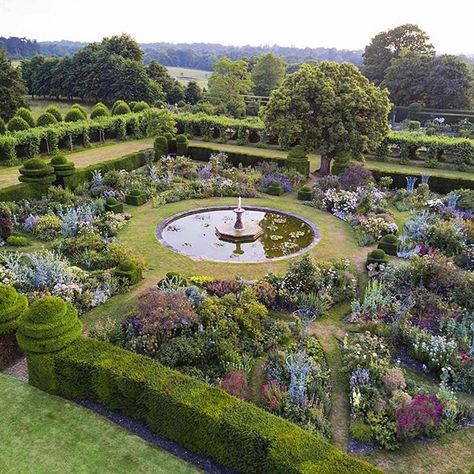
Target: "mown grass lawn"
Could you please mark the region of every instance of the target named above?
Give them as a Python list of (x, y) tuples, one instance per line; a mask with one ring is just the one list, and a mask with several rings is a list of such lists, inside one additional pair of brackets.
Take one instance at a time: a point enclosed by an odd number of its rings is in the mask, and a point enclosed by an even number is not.
[(138, 437), (113, 424), (106, 419), (69, 401), (48, 394), (15, 379), (8, 375), (0, 374), (0, 473), (5, 474), (31, 473), (38, 474), (72, 473), (76, 474), (107, 473), (168, 473), (185, 474), (196, 473), (201, 471), (170, 454), (149, 444)]

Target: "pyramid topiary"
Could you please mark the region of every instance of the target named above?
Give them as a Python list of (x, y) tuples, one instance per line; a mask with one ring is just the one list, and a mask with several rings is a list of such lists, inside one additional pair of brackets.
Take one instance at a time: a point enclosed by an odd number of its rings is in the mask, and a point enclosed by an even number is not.
[(124, 261), (116, 268), (115, 272), (115, 276), (129, 280), (130, 284), (134, 284), (142, 279), (142, 274), (141, 270), (134, 262), (128, 261)]
[(18, 327), (18, 320), (20, 316), (28, 307), (28, 299), (23, 295), (19, 294), (15, 288), (4, 284), (0, 284), (0, 334), (12, 332)]
[(186, 136), (187, 135), (181, 134), (176, 136), (176, 154), (179, 156), (187, 156), (188, 152), (188, 140)]
[(301, 145), (297, 145), (290, 150), (285, 161), (285, 166), (290, 169), (294, 169), (305, 176), (309, 176), (310, 167), (309, 160), (307, 154), (305, 150)]
[(24, 311), (21, 315), (18, 321), (17, 339), (19, 346), (27, 352), (36, 353), (47, 353), (59, 351), (75, 340), (81, 334), (82, 324), (79, 320), (77, 311), (71, 303), (65, 301), (58, 297), (51, 296), (47, 296), (35, 301), (26, 311)]
[(378, 245), (378, 249), (385, 251), (389, 255), (396, 256), (400, 245), (400, 239), (396, 235), (392, 234), (388, 234), (383, 236)]
[(42, 185), (49, 186), (55, 181), (54, 168), (41, 159), (39, 158), (33, 158), (24, 162), (23, 166), (19, 169), (20, 175), (19, 180), (22, 182), (38, 185)]

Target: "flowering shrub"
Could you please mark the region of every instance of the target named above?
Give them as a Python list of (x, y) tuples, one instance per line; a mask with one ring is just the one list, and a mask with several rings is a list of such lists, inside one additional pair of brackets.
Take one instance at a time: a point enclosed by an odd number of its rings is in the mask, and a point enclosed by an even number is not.
[(221, 382), (219, 386), (232, 395), (244, 400), (251, 398), (251, 391), (248, 385), (247, 378), (247, 373), (240, 371), (230, 371)]

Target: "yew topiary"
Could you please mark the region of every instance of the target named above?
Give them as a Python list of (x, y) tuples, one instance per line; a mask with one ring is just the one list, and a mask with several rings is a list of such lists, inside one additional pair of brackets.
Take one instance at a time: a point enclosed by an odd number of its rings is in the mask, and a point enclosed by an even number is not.
[(25, 107), (21, 107), (16, 111), (15, 116), (20, 117), (27, 122), (30, 128), (31, 128), (35, 127), (36, 123), (31, 111)]
[(131, 105), (131, 109), (134, 113), (141, 112), (150, 108), (149, 104), (147, 102), (143, 101), (138, 101), (140, 102), (136, 102), (132, 107)]
[(23, 165), (19, 170), (20, 174), (19, 181), (34, 184), (45, 185), (49, 185), (53, 183), (55, 179), (54, 168), (41, 159), (39, 158), (32, 158), (32, 159), (25, 161)]
[(339, 175), (345, 171), (350, 165), (350, 157), (348, 153), (340, 152), (334, 159), (331, 168), (331, 173), (334, 175)]
[(18, 116), (15, 116), (9, 120), (7, 124), (7, 127), (8, 131), (13, 132), (21, 131), (30, 129), (30, 125), (22, 118)]
[(71, 106), (71, 109), (74, 109), (79, 110), (84, 119), (87, 119), (87, 113), (83, 106), (77, 103), (76, 103)]
[(167, 138), (163, 135), (161, 136), (157, 136), (154, 141), (154, 146), (155, 160), (157, 160), (162, 157), (161, 156), (169, 154), (168, 153), (168, 142)]
[(187, 156), (188, 152), (188, 140), (186, 136), (187, 135), (181, 134), (176, 136), (176, 154), (179, 156)]
[(313, 199), (314, 195), (314, 190), (312, 186), (307, 185), (302, 187), (302, 188), (298, 190), (298, 194), (297, 196), (298, 200), (305, 201), (310, 201)]
[(73, 162), (68, 161), (64, 155), (58, 153), (51, 158), (50, 165), (53, 167), (55, 175), (58, 177), (63, 177), (73, 175), (75, 170), (75, 166)]
[(84, 120), (86, 119), (81, 111), (77, 108), (71, 108), (66, 114), (64, 118), (65, 123), (66, 122), (75, 122), (79, 121)]
[(306, 152), (303, 146), (297, 145), (290, 150), (288, 154), (285, 162), (285, 166), (289, 169), (294, 169), (305, 176), (309, 175), (310, 167), (309, 160)]
[(115, 276), (126, 279), (132, 284), (136, 283), (142, 279), (142, 274), (141, 270), (134, 262), (128, 261), (124, 261), (116, 268), (115, 272)]
[(100, 102), (96, 104), (91, 112), (90, 117), (91, 119), (95, 119), (103, 117), (110, 117), (110, 113), (109, 109), (102, 103)]
[(105, 206), (105, 210), (109, 212), (120, 213), (124, 212), (123, 211), (123, 203), (119, 202), (116, 198), (110, 197), (106, 199)]
[(21, 314), (25, 311), (28, 306), (28, 299), (23, 295), (19, 294), (15, 288), (4, 284), (0, 284), (0, 334), (12, 332), (18, 327), (18, 320)]
[(24, 311), (21, 315), (18, 321), (18, 326), (17, 339), (19, 346), (27, 352), (36, 353), (47, 353), (59, 351), (75, 340), (81, 334), (82, 324), (79, 320), (77, 311), (71, 303), (65, 301), (58, 297), (51, 296), (47, 296), (35, 301), (26, 311)]
[(122, 100), (118, 100), (113, 104), (112, 111), (112, 115), (122, 115), (127, 114), (131, 112), (130, 108), (126, 102)]
[(39, 127), (43, 127), (56, 124), (57, 120), (53, 114), (46, 112), (40, 115), (37, 120), (37, 126)]
[(384, 250), (380, 249), (376, 249), (368, 253), (366, 264), (367, 262), (367, 265), (372, 264), (387, 264), (389, 260), (389, 257)]
[(57, 122), (61, 122), (63, 119), (62, 115), (57, 106), (52, 105), (48, 107), (47, 107), (45, 111), (45, 113), (49, 113), (55, 117)]
[(389, 255), (396, 256), (400, 245), (400, 239), (396, 235), (392, 234), (388, 234), (383, 236), (378, 245), (378, 249), (382, 250)]

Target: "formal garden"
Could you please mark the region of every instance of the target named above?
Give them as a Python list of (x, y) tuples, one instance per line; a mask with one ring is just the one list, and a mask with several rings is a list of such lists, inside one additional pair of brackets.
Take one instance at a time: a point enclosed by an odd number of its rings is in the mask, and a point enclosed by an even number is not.
[[(86, 108), (76, 103), (63, 112), (53, 105), (35, 116), (26, 108), (18, 108), (0, 133), (1, 186), (0, 196), (0, 367), (31, 386), (2, 374), (8, 395), (5, 409), (28, 396), (51, 418), (52, 404), (61, 435), (43, 426), (43, 435), (73, 443), (66, 427), (68, 409), (78, 436), (87, 436), (95, 450), (90, 464), (110, 469), (108, 457), (117, 455), (123, 471), (149, 469), (152, 446), (131, 435), (130, 431), (178, 456), (157, 449), (164, 472), (252, 472), (259, 473), (362, 472), (466, 472), (474, 462), (474, 182), (474, 140), (419, 131), (389, 131), (387, 119), (390, 108), (387, 92), (370, 83), (353, 65), (326, 63), (303, 66), (285, 79), (258, 117), (236, 118), (190, 110), (171, 110), (139, 101), (116, 100), (112, 107), (99, 103)], [(27, 424), (9, 409), (10, 423)]]

